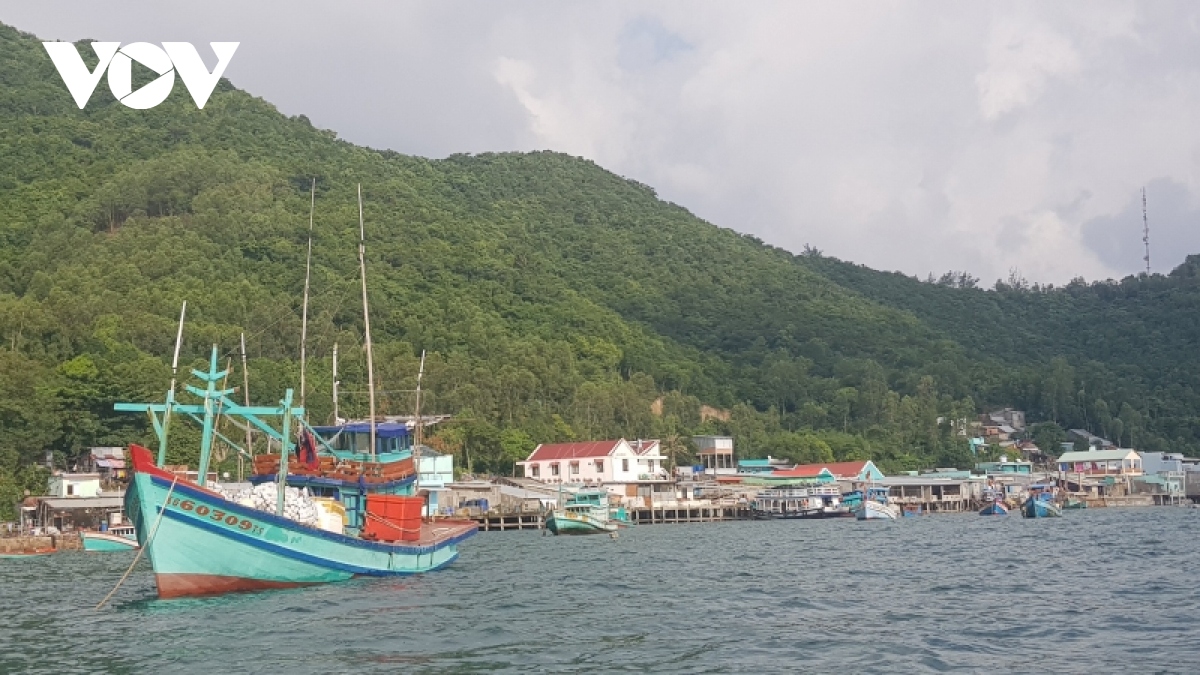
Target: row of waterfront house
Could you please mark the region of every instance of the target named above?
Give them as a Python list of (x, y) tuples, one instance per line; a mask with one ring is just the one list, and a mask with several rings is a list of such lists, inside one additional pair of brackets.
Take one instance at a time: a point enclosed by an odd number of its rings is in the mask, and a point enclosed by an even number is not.
[[(978, 461), (971, 470), (954, 467), (887, 476), (870, 460), (797, 465), (779, 458), (736, 458), (732, 437), (698, 436), (692, 439), (697, 451), (695, 464), (675, 466), (657, 439), (624, 439), (540, 444), (518, 466), (520, 475), (514, 479), (456, 480), (453, 457), (422, 446), (416, 448), (419, 486), (427, 501), (427, 515), (478, 515), (490, 512), (536, 513), (553, 505), (564, 490), (603, 487), (615, 502), (636, 509), (747, 502), (766, 487), (839, 484), (847, 492), (867, 484), (887, 487), (891, 502), (921, 505), (929, 512), (956, 512), (973, 508), (985, 491), (1000, 489), (1017, 497), (1028, 485), (1051, 483), (1083, 499), (1125, 504), (1176, 503), (1200, 498), (1200, 461), (1174, 453), (1136, 452), (1079, 429), (1069, 431), (1073, 437), (1086, 443), (1087, 450), (1077, 451), (1074, 443), (1065, 443), (1056, 458), (1021, 437), (1025, 426), (1022, 412), (1007, 409), (986, 415), (965, 429), (973, 449), (996, 446), (1012, 454), (995, 461)], [(47, 495), (25, 499), (20, 506), (20, 528), (99, 529), (121, 515), (125, 460), (124, 448), (94, 448), (76, 472), (57, 472), (50, 478)], [(167, 467), (182, 477), (195, 479), (194, 472), (182, 467)]]

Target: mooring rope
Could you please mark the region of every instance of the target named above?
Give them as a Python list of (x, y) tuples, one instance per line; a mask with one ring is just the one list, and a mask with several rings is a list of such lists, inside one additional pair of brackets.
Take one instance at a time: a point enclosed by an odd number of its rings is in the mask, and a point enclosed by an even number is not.
[(145, 551), (149, 548), (154, 539), (163, 516), (165, 513), (175, 486), (178, 480), (178, 476), (175, 476), (169, 489), (164, 499), (164, 502), (152, 529), (144, 546), (140, 548), (132, 563), (115, 586), (94, 609), (99, 610), (116, 592), (121, 586), (135, 567)]

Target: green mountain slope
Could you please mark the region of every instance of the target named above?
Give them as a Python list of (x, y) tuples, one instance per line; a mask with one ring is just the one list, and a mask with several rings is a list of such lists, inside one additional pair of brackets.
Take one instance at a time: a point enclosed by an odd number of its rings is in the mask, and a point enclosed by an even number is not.
[[(694, 432), (735, 433), (741, 453), (811, 459), (873, 457), (892, 469), (965, 462), (963, 443), (940, 418), (967, 418), (982, 404), (1019, 404), (1037, 416), (1075, 423), (1062, 403), (1081, 381), (1103, 380), (1115, 416), (1126, 401), (1145, 414), (1125, 420), (1144, 443), (1195, 445), (1200, 425), (1189, 431), (1176, 410), (1170, 427), (1136, 398), (1148, 391), (1195, 390), (1191, 381), (1148, 370), (1135, 382), (1125, 370), (1144, 368), (1143, 356), (1095, 336), (1075, 350), (1075, 326), (1060, 315), (1075, 309), (1105, 318), (1122, 315), (1149, 331), (1160, 308), (1185, 306), (1194, 295), (1190, 278), (1161, 279), (1158, 294), (1120, 303), (1096, 289), (1008, 294), (937, 287), (820, 258), (798, 257), (709, 223), (588, 161), (553, 153), (458, 155), (435, 161), (353, 146), (223, 82), (200, 111), (179, 85), (170, 99), (150, 111), (130, 110), (113, 101), (102, 82), (86, 110), (77, 110), (37, 38), (0, 26), (0, 477), (52, 449), (66, 463), (90, 445), (122, 444), (147, 437), (145, 420), (112, 414), (113, 400), (160, 398), (170, 378), (169, 360), (180, 303), (189, 302), (184, 361), (202, 360), (213, 343), (236, 364), (239, 334), (247, 335), (252, 397), (265, 403), (296, 384), (310, 180), (317, 179), (308, 407), (319, 421), (331, 416), (329, 360), (335, 343), (341, 348), (342, 415), (366, 412), (357, 261), (357, 184), (363, 189), (373, 334), (385, 413), (410, 413), (417, 359), (423, 349), (431, 354), (424, 410), (457, 415), (433, 441), (479, 469), (507, 472), (538, 441), (619, 436), (685, 438)], [(1181, 318), (1164, 354), (1175, 354), (1197, 331)], [(733, 410), (728, 422), (700, 421), (701, 403)], [(992, 330), (1008, 320), (1021, 317), (1012, 333)], [(651, 403), (662, 396), (663, 415), (651, 414)], [(174, 461), (190, 460), (182, 443)]]

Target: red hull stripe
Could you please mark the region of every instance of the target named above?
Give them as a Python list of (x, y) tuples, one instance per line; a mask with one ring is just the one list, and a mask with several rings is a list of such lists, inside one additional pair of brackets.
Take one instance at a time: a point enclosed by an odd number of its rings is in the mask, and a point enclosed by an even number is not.
[(181, 597), (215, 595), (226, 593), (291, 588), (313, 585), (309, 583), (270, 581), (217, 575), (178, 573), (157, 574), (156, 579), (159, 597), (164, 599)]

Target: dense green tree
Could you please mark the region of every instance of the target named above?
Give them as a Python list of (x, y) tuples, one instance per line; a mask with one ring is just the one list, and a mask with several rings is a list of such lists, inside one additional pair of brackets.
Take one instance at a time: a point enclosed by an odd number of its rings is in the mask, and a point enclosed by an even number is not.
[[(1141, 447), (1200, 452), (1200, 369), (1194, 347), (1200, 326), (1192, 310), (1200, 298), (1200, 257), (1163, 274), (1054, 288), (1023, 284), (1018, 275), (988, 291), (962, 271), (930, 283), (846, 263), (811, 250), (798, 256), (704, 221), (656, 196), (651, 188), (605, 171), (590, 161), (549, 152), (460, 155), (434, 160), (356, 147), (222, 81), (202, 111), (181, 88), (153, 111), (127, 110), (100, 87), (85, 110), (76, 108), (36, 37), (0, 28), (0, 291), (0, 479), (14, 499), (19, 473), (50, 451), (61, 468), (77, 464), (88, 446), (150, 441), (146, 418), (114, 414), (114, 400), (161, 400), (171, 379), (170, 361), (180, 304), (188, 300), (181, 380), (217, 345), (224, 365), (247, 336), (250, 398), (268, 404), (299, 382), (298, 354), (310, 180), (318, 180), (305, 400), (311, 418), (325, 423), (333, 417), (331, 353), (339, 345), (340, 416), (363, 416), (368, 409), (357, 267), (357, 185), (363, 186), (369, 288), (380, 408), (386, 414), (412, 413), (418, 356), (427, 353), (422, 411), (455, 415), (428, 440), (471, 471), (509, 473), (536, 443), (597, 438), (663, 438), (676, 461), (689, 461), (694, 434), (733, 434), (740, 457), (786, 456), (801, 462), (870, 458), (890, 472), (964, 462), (962, 422), (993, 406), (1015, 406), (1056, 429), (1083, 427)], [(171, 462), (195, 462), (195, 429), (182, 422), (172, 426)]]

